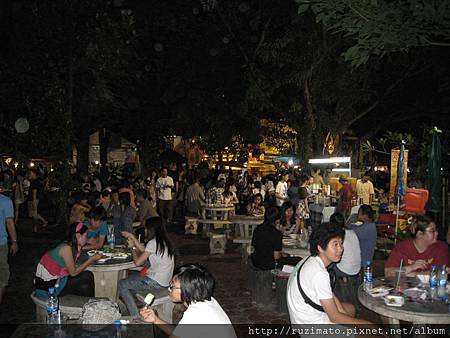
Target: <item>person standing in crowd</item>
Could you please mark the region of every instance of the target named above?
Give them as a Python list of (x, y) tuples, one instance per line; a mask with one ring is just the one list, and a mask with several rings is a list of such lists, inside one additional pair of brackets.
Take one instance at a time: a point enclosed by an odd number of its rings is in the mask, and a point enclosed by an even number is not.
[(291, 325), (292, 324), (372, 324), (370, 322), (354, 318), (355, 314), (355, 309), (352, 304), (342, 303), (339, 300), (333, 293), (329, 272), (326, 270), (332, 263), (336, 263), (340, 261), (343, 253), (343, 243), (345, 232), (340, 226), (324, 223), (315, 228), (310, 239), (310, 246), (311, 256), (302, 260), (294, 269), (289, 278), (287, 288), (287, 302)]
[(158, 212), (160, 216), (163, 220), (164, 225), (171, 221), (172, 217), (172, 211), (173, 207), (172, 202), (172, 190), (174, 187), (174, 183), (172, 178), (168, 175), (168, 171), (166, 167), (161, 170), (161, 175), (158, 179), (156, 183), (156, 187), (158, 190)]
[(101, 258), (102, 254), (96, 254), (90, 257), (84, 263), (77, 265), (76, 262), (81, 250), (87, 242), (87, 234), (88, 228), (82, 223), (71, 223), (67, 237), (54, 248), (50, 250), (41, 258), (37, 267), (34, 281), (36, 289), (35, 296), (44, 299), (48, 298), (48, 289), (54, 287), (57, 295), (61, 297), (70, 294), (88, 297), (94, 297), (94, 278), (92, 272), (84, 270), (89, 266)]
[(355, 224), (350, 224), (348, 229), (354, 230), (359, 240), (360, 245), (361, 259), (361, 267), (365, 267), (368, 261), (372, 263), (376, 244), (377, 234), (376, 226), (374, 222), (375, 217), (373, 209), (368, 204), (364, 204), (359, 207), (358, 213), (358, 222)]
[(23, 204), (25, 200), (24, 183), (24, 179), (23, 174), (18, 171), (16, 175), (16, 178), (14, 184), (13, 183), (14, 202), (15, 217), (14, 224), (18, 224), (19, 217), (20, 213), (20, 208), (22, 204)]
[[(187, 308), (178, 324), (175, 328), (159, 318), (153, 310), (145, 307), (140, 310), (140, 316), (144, 322), (151, 323), (158, 325), (167, 335), (177, 337), (201, 337), (232, 338), (236, 337), (231, 321), (218, 302), (213, 296), (215, 281), (213, 277), (204, 267), (194, 264), (182, 265), (176, 270), (168, 288), (170, 300), (175, 303), (183, 303)], [(184, 325), (186, 324), (201, 324), (199, 325)], [(207, 325), (209, 324), (223, 324), (221, 325)]]
[(300, 178), (300, 181), (301, 185), (299, 191), (299, 202), (296, 210), (296, 214), (300, 229), (305, 229), (306, 225), (305, 223), (310, 217), (310, 213), (308, 201), (308, 197), (309, 195), (307, 190), (306, 185), (308, 181), (308, 176), (304, 174), (302, 174)]
[(372, 205), (373, 200), (375, 192), (374, 193), (374, 188), (372, 183), (370, 180), (370, 173), (366, 172), (361, 179), (357, 180), (356, 188), (356, 192), (358, 200), (358, 203), (363, 204)]
[(283, 172), (281, 175), (281, 180), (278, 182), (275, 190), (276, 204), (279, 207), (281, 207), (283, 203), (287, 201), (288, 199), (288, 193), (287, 195), (288, 190), (288, 186), (287, 181), (289, 180), (289, 176), (288, 172)]
[(352, 206), (352, 202), (353, 190), (351, 184), (348, 183), (348, 178), (344, 176), (342, 176), (338, 179), (342, 186), (340, 190), (339, 191), (339, 197), (337, 209), (338, 212), (344, 215), (345, 219), (347, 219), (350, 215), (351, 210)]
[(323, 177), (321, 173), (321, 169), (319, 168), (314, 172), (313, 177), (313, 184), (318, 184), (320, 187), (325, 184)]
[(30, 169), (27, 174), (29, 181), (30, 179), (30, 184), (28, 198), (28, 205), (29, 215), (31, 216), (33, 223), (33, 232), (38, 232), (38, 225), (37, 221), (42, 222), (42, 227), (45, 228), (49, 222), (43, 218), (38, 212), (39, 202), (43, 194), (43, 186), (39, 179), (35, 170), (34, 169)]
[(385, 264), (384, 272), (386, 277), (394, 277), (396, 269), (400, 266), (400, 263), (403, 259), (403, 266), (406, 276), (413, 277), (419, 273), (429, 273), (433, 264), (440, 269), (441, 265), (446, 265), (448, 270), (450, 263), (449, 247), (446, 243), (437, 239), (438, 233), (435, 223), (427, 217), (417, 215), (412, 225), (413, 238), (406, 239), (396, 244), (390, 254), (388, 259)]
[(133, 259), (136, 266), (140, 266), (149, 261), (150, 265), (143, 277), (138, 274), (132, 274), (127, 278), (119, 281), (118, 286), (120, 296), (125, 303), (132, 317), (138, 317), (138, 309), (134, 301), (131, 291), (137, 291), (146, 290), (150, 291), (168, 287), (174, 270), (174, 250), (165, 230), (160, 217), (155, 217), (149, 219), (146, 223), (146, 241), (148, 243), (144, 246), (136, 237), (132, 232), (122, 232), (122, 236), (127, 239), (129, 247), (132, 247)]
[(10, 243), (9, 253), (14, 254), (18, 251), (17, 235), (14, 220), (14, 212), (12, 200), (4, 195), (3, 194), (3, 182), (0, 182), (0, 303), (1, 305), (6, 288), (8, 285), (10, 273), (8, 262), (8, 236)]
[(191, 216), (198, 216), (202, 205), (204, 204), (206, 200), (205, 195), (203, 189), (200, 184), (198, 177), (194, 175), (193, 179), (193, 183), (187, 188), (185, 201), (186, 207), (186, 215)]

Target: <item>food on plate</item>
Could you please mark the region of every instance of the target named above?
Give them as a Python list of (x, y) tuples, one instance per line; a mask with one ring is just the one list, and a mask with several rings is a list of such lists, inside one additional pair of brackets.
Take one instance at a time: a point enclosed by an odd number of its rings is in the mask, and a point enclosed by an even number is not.
[(103, 255), (103, 251), (97, 250), (91, 250), (86, 253), (90, 256), (93, 256), (97, 254), (99, 254)]

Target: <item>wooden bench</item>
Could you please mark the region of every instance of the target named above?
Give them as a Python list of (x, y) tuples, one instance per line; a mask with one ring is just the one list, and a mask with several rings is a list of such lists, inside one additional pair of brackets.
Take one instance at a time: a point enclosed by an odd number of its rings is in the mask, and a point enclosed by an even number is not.
[[(89, 301), (90, 297), (85, 297), (73, 295), (67, 295), (59, 298), (59, 309), (61, 314), (70, 319), (77, 319), (81, 316), (83, 305)], [(39, 323), (47, 323), (47, 304), (46, 300), (36, 297), (34, 291), (30, 296), (32, 300), (36, 306), (36, 321)]]
[(166, 288), (159, 289), (150, 291), (138, 291), (136, 294), (136, 298), (140, 301), (145, 304), (144, 300), (147, 294), (150, 292), (156, 297), (150, 307), (155, 310), (160, 318), (168, 323), (173, 323), (173, 309), (175, 304), (172, 302), (168, 294), (168, 289)]

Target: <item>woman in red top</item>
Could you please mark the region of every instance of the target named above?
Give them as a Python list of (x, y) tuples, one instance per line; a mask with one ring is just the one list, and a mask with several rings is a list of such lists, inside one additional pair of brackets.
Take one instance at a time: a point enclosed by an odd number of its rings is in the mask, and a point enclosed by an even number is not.
[(404, 240), (396, 244), (386, 262), (384, 271), (386, 277), (395, 276), (395, 270), (399, 268), (401, 260), (403, 259), (403, 266), (407, 276), (414, 276), (419, 273), (431, 270), (431, 265), (435, 265), (438, 269), (445, 264), (448, 268), (450, 261), (448, 245), (445, 242), (437, 240), (437, 232), (436, 225), (432, 220), (427, 217), (421, 216), (417, 216), (412, 226), (412, 231), (414, 238)]

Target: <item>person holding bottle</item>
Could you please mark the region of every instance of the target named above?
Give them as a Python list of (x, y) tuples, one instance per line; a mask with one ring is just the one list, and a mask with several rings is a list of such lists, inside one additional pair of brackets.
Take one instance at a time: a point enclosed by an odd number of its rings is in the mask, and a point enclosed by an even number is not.
[(88, 258), (84, 263), (77, 265), (77, 260), (81, 251), (87, 242), (87, 233), (88, 229), (82, 222), (71, 224), (67, 235), (65, 239), (55, 247), (46, 252), (39, 261), (36, 271), (34, 281), (36, 287), (35, 296), (47, 300), (49, 288), (55, 288), (56, 295), (61, 296), (69, 294), (90, 297), (94, 297), (94, 279), (93, 274), (89, 271), (85, 271), (86, 268), (101, 258), (102, 254), (96, 254)]
[(403, 266), (406, 276), (412, 277), (425, 271), (428, 272), (431, 270), (431, 266), (434, 265), (439, 268), (444, 264), (448, 267), (450, 263), (450, 258), (448, 245), (445, 242), (437, 240), (437, 232), (436, 225), (432, 220), (425, 216), (416, 216), (411, 228), (414, 237), (410, 239), (406, 239), (396, 244), (390, 254), (388, 259), (385, 264), (385, 268), (384, 272), (386, 277), (391, 277), (395, 275), (395, 271), (400, 266), (400, 262), (403, 258)]

